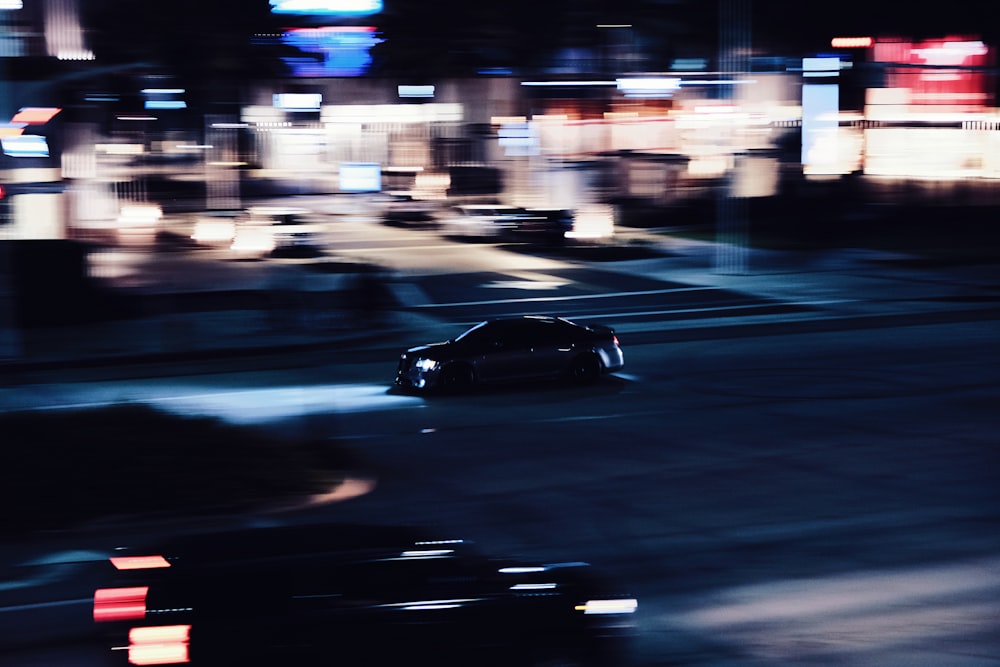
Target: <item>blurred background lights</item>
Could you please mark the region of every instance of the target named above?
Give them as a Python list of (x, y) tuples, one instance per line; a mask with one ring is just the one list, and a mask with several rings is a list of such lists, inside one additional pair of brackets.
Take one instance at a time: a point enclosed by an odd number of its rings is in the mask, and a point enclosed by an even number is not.
[(435, 94), (435, 87), (432, 85), (398, 85), (398, 95), (402, 98), (433, 98)]
[(381, 12), (383, 8), (383, 0), (270, 0), (271, 11), (275, 13), (314, 15), (368, 15)]
[(3, 136), (1, 140), (3, 153), (8, 156), (15, 157), (49, 157), (49, 149), (47, 141), (45, 137), (34, 135), (22, 135)]
[(836, 48), (866, 48), (872, 45), (874, 41), (872, 37), (836, 37), (831, 40), (831, 47)]
[(375, 28), (371, 26), (327, 26), (314, 28), (296, 28), (287, 31), (281, 38), (284, 43), (310, 55), (299, 57), (285, 57), (284, 61), (291, 68), (293, 77), (320, 77), (343, 76), (348, 77), (361, 76), (367, 72), (373, 61), (369, 51), (381, 41)]
[(23, 123), (0, 123), (0, 137), (15, 136), (22, 134), (27, 124)]
[(62, 110), (58, 108), (38, 107), (23, 107), (12, 119), (12, 123), (40, 124), (44, 124), (48, 122)]
[(629, 97), (668, 97), (681, 86), (681, 79), (677, 77), (648, 77), (641, 78), (618, 79), (616, 83), (619, 90)]
[(282, 109), (288, 111), (319, 111), (322, 101), (322, 95), (318, 93), (279, 93), (273, 95), (273, 104), (275, 108)]

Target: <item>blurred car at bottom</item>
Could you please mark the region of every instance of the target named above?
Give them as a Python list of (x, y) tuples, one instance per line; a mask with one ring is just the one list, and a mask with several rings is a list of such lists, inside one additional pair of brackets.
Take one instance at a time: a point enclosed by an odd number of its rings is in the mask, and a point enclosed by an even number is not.
[(323, 524), (247, 529), (183, 537), (152, 546), (118, 550), (110, 560), (108, 585), (95, 591), (93, 614), (112, 653), (123, 665), (209, 665), (213, 667), (322, 664), (381, 665), (413, 664), (454, 665), (620, 665), (628, 662), (637, 601), (611, 587), (584, 562), (530, 563), (484, 556), (468, 543), (410, 527), (345, 524)]
[(452, 340), (409, 348), (401, 356), (398, 363), (395, 384), (403, 388), (458, 390), (478, 384), (527, 380), (567, 378), (580, 383), (594, 382), (603, 374), (619, 370), (625, 365), (623, 352), (613, 328), (598, 324), (581, 324), (562, 318), (547, 316), (523, 316), (488, 320), (475, 325)]

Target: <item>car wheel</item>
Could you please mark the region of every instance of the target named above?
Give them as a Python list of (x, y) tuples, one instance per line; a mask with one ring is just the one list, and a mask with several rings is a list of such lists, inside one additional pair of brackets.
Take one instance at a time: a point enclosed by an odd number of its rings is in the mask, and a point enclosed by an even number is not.
[(440, 384), (443, 389), (450, 391), (467, 388), (473, 385), (475, 380), (472, 368), (465, 364), (450, 364), (443, 369), (441, 375)]
[(579, 383), (587, 383), (595, 381), (600, 376), (601, 370), (601, 365), (599, 360), (596, 355), (588, 353), (579, 356), (574, 359), (570, 369), (571, 375), (573, 380)]

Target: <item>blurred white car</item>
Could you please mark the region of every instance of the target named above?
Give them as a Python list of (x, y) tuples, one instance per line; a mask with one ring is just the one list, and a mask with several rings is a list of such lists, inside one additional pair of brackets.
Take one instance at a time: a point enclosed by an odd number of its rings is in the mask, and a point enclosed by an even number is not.
[(248, 256), (317, 254), (322, 244), (322, 225), (316, 222), (307, 209), (280, 207), (254, 207), (248, 210), (247, 216), (236, 224), (230, 248), (233, 252), (243, 256)]
[(525, 217), (527, 213), (524, 208), (500, 204), (466, 204), (456, 206), (443, 220), (442, 229), (445, 234), (458, 237), (495, 239), (502, 237), (510, 230), (516, 228), (519, 219)]
[(190, 238), (200, 245), (227, 247), (231, 245), (235, 236), (237, 223), (246, 213), (241, 210), (220, 210), (216, 211), (210, 211), (200, 216), (196, 221)]

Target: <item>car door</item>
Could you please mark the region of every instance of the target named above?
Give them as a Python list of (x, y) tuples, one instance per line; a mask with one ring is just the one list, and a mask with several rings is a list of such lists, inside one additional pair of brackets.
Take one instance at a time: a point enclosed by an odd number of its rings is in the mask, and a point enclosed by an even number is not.
[(482, 663), (481, 653), (509, 641), (509, 635), (494, 612), (494, 592), (461, 558), (404, 552), (398, 556), (338, 565), (336, 574), (337, 588), (317, 588), (314, 594), (303, 599), (317, 612), (299, 626), (308, 629), (308, 642), (313, 656), (329, 658), (329, 664), (336, 664), (351, 656), (353, 664), (367, 665), (414, 664), (465, 665), (470, 657), (473, 664)]
[(531, 342), (528, 347), (530, 354), (530, 365), (533, 376), (540, 377), (553, 377), (563, 373), (568, 366), (575, 351), (572, 333), (565, 324), (557, 320), (541, 320), (531, 322), (531, 330), (528, 336)]
[(475, 359), (474, 363), (477, 379), (482, 382), (511, 381), (532, 375), (530, 340), (521, 321), (493, 321), (478, 331), (475, 341)]

